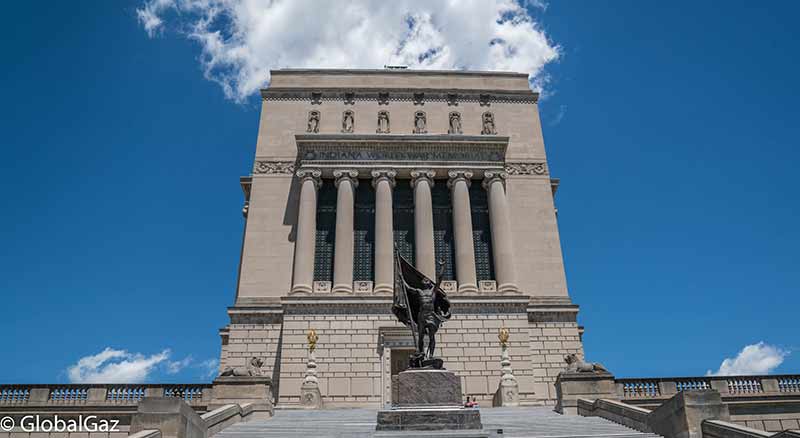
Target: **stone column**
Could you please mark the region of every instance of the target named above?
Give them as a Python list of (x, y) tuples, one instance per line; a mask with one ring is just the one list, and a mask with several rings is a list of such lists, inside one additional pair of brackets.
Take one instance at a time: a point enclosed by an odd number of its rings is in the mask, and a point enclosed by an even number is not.
[(458, 285), (458, 291), (464, 293), (478, 293), (473, 239), (469, 191), (470, 179), (474, 173), (464, 170), (454, 170), (448, 172), (449, 179), (448, 185), (451, 189), (455, 252), (456, 274)]
[(333, 293), (353, 293), (354, 229), (354, 190), (358, 183), (357, 178), (358, 172), (354, 170), (335, 170), (333, 173), (337, 189), (336, 230), (334, 252), (334, 264)]
[(520, 291), (516, 283), (511, 229), (505, 187), (506, 172), (486, 171), (483, 186), (488, 192), (488, 199), (494, 266), (497, 284), (497, 291), (501, 293)]
[(392, 190), (395, 185), (396, 172), (393, 170), (384, 169), (371, 171), (376, 198), (375, 205), (375, 246), (374, 277), (375, 285), (373, 290), (375, 294), (389, 294), (393, 293), (394, 273), (393, 246), (394, 242), (393, 233), (393, 223)]
[(433, 216), (431, 190), (435, 174), (434, 170), (424, 169), (411, 171), (411, 182), (414, 193), (415, 244), (416, 268), (432, 280), (436, 282), (436, 263), (433, 230)]
[(316, 169), (300, 169), (296, 174), (300, 181), (300, 198), (298, 207), (293, 268), (293, 284), (291, 293), (311, 293), (314, 273), (314, 264), (316, 237), (316, 225), (317, 191), (321, 183), (321, 171)]

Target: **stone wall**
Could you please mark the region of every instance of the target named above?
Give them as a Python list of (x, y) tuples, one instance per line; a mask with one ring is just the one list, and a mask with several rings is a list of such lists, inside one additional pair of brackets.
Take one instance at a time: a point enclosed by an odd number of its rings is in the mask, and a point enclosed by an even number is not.
[[(300, 387), (305, 374), (308, 355), (306, 335), (312, 327), (319, 337), (315, 353), (321, 395), (326, 406), (380, 406), (391, 402), (391, 356), (394, 349), (409, 350), (414, 348), (410, 333), (390, 312), (390, 301), (384, 297), (371, 299), (348, 296), (335, 296), (324, 300), (307, 297), (285, 300), (282, 313), (270, 322), (251, 315), (245, 316), (234, 313), (228, 330), (228, 343), (223, 348), (223, 366), (243, 366), (248, 357), (257, 356), (265, 358), (265, 373), (273, 378), (274, 393), (278, 405), (298, 405), (300, 400)], [(545, 320), (543, 313), (527, 312), (527, 296), (496, 296), (495, 300), (454, 298), (454, 315), (437, 334), (437, 353), (444, 361), (445, 367), (461, 377), (464, 394), (488, 405), (501, 379), (499, 329), (504, 326), (510, 330), (509, 350), (512, 367), (519, 385), (520, 401), (522, 405), (554, 405), (556, 398), (554, 384), (556, 376), (564, 367), (563, 356), (569, 353), (583, 354), (574, 314), (562, 321)]]

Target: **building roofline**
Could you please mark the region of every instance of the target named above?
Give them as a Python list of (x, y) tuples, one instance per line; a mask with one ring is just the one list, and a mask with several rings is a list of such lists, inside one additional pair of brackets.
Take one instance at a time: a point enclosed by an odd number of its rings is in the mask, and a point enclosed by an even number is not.
[(333, 68), (329, 69), (321, 68), (310, 69), (298, 68), (287, 68), (283, 69), (270, 70), (271, 75), (291, 74), (295, 75), (316, 74), (342, 75), (353, 74), (386, 75), (396, 75), (411, 74), (424, 76), (439, 75), (470, 76), (491, 76), (514, 77), (522, 77), (526, 78), (530, 75), (524, 73), (505, 71), (479, 71), (457, 70), (434, 70), (412, 69), (345, 69)]

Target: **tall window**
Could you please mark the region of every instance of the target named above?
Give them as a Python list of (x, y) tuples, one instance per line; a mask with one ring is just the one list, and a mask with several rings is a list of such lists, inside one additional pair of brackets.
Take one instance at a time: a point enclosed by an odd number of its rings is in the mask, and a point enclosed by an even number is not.
[(316, 249), (314, 263), (314, 281), (333, 281), (333, 263), (335, 236), (336, 214), (337, 190), (332, 180), (324, 180), (318, 192), (316, 226)]
[(409, 180), (398, 180), (393, 192), (393, 214), (394, 242), (398, 249), (399, 253), (411, 263), (415, 264), (414, 247), (414, 208), (413, 189), (411, 188)]
[(438, 264), (440, 260), (444, 262), (444, 270), (442, 276), (442, 280), (454, 280), (454, 241), (452, 219), (453, 214), (452, 209), (450, 190), (447, 186), (446, 180), (437, 180), (432, 189), (433, 225), (434, 229), (434, 239), (435, 253), (437, 264), (437, 273), (440, 268)]
[(375, 219), (375, 192), (372, 187), (370, 180), (360, 180), (355, 195), (354, 240), (354, 266), (353, 279), (357, 281), (373, 281), (375, 229), (374, 231)]
[(477, 280), (494, 280), (494, 270), (492, 254), (492, 247), (487, 192), (476, 180), (470, 187), (469, 192), (472, 224), (473, 228), (472, 234), (475, 253)]

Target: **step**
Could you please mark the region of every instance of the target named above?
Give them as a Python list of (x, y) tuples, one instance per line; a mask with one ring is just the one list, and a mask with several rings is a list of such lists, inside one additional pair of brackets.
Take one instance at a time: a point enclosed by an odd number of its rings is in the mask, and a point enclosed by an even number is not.
[[(564, 416), (556, 413), (547, 407), (530, 407), (526, 408), (481, 408), (481, 414), (484, 431), (489, 437), (508, 438), (655, 438), (659, 435), (638, 432), (634, 430), (598, 417)], [(275, 416), (268, 420), (235, 424), (214, 435), (214, 438), (268, 438), (272, 437), (293, 438), (387, 437), (386, 433), (376, 433), (375, 429), (377, 410), (367, 409), (295, 410), (279, 410), (275, 410)], [(473, 432), (465, 431), (461, 433), (454, 431), (435, 435), (429, 432), (393, 432), (391, 437), (412, 437), (419, 436), (429, 438), (436, 436), (458, 437), (479, 436)], [(502, 434), (498, 434), (498, 429), (502, 429)]]

